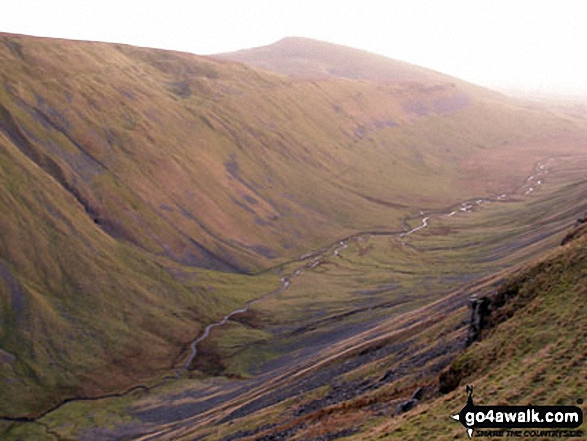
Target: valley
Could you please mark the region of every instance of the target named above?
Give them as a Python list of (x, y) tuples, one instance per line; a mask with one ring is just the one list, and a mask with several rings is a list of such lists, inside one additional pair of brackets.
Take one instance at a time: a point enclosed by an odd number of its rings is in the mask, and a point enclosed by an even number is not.
[[(557, 244), (571, 222), (587, 210), (585, 199), (587, 184), (567, 185), (570, 177), (580, 179), (583, 167), (574, 157), (536, 163), (531, 176), (540, 177), (547, 185), (531, 196), (526, 184), (504, 195), (463, 203), (406, 223), (415, 225), (404, 232), (372, 232), (347, 238), (272, 271), (282, 286), (233, 311), (205, 331), (192, 345), (190, 375), (180, 368), (178, 378), (153, 388), (139, 388), (123, 396), (68, 403), (40, 419), (40, 430), (46, 425), (61, 438), (117, 439), (123, 435), (145, 439), (190, 439), (212, 430), (242, 435), (222, 439), (248, 439), (264, 430), (247, 430), (260, 412), (264, 421), (277, 411), (276, 422), (269, 424), (253, 423), (266, 430), (278, 428), (285, 409), (294, 397), (301, 416), (377, 391), (391, 403), (380, 403), (392, 413), (398, 401), (389, 397), (388, 383), (404, 386), (398, 395), (419, 387), (431, 387), (429, 375), (437, 375), (464, 347), (468, 299), (474, 293), (482, 293), (499, 286), (511, 266), (525, 261)], [(313, 317), (307, 291), (337, 283), (337, 297), (326, 287), (327, 297), (320, 304), (320, 313)], [(306, 403), (305, 396), (319, 397), (335, 377), (343, 390)], [(431, 338), (429, 326), (435, 329), (453, 328), (439, 343), (424, 345)], [(419, 256), (400, 260), (401, 250), (406, 248)], [(289, 311), (292, 322), (284, 312), (292, 308), (292, 299), (306, 312)], [(363, 297), (361, 305), (344, 299), (358, 294)], [(267, 353), (274, 354), (260, 367), (257, 359)], [(268, 329), (272, 337), (259, 338), (259, 331)], [(100, 425), (94, 428), (96, 412), (102, 415)], [(246, 425), (232, 427), (235, 420), (244, 419)], [(362, 385), (347, 378), (365, 378)], [(367, 376), (360, 373), (366, 365), (370, 365)], [(206, 380), (202, 373), (213, 374), (212, 379)], [(413, 372), (422, 363), (424, 370)], [(448, 224), (453, 231), (447, 234)]]
[[(362, 53), (359, 64), (344, 64), (351, 49), (303, 40), (285, 40), (251, 55), (285, 60), (289, 51), (310, 53), (300, 66), (248, 63), (247, 54), (206, 57), (101, 43), (59, 41), (3, 34), (0, 99), (1, 257), (0, 298), (3, 310), (0, 338), (0, 432), (5, 439), (207, 439), (211, 440), (381, 438), (419, 439), (410, 418), (423, 418), (420, 410), (455, 399), (456, 391), (439, 394), (439, 378), (461, 358), (467, 346), (470, 296), (491, 296), (548, 255), (556, 255), (562, 238), (586, 211), (587, 122), (583, 117), (521, 102), (431, 71)], [(415, 394), (416, 412), (397, 412)], [(582, 238), (564, 250), (581, 255)], [(373, 62), (375, 76), (357, 67)], [(576, 379), (577, 394), (586, 392), (584, 380)], [(577, 323), (585, 323), (584, 311), (579, 308)]]

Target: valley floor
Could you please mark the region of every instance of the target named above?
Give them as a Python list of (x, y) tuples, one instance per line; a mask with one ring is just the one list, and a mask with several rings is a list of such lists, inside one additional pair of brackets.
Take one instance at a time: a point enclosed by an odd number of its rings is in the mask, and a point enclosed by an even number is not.
[[(442, 211), (424, 212), (406, 221), (405, 232), (371, 232), (345, 238), (326, 248), (271, 270), (272, 277), (281, 282), (281, 287), (232, 312), (193, 342), (185, 368), (176, 372), (180, 376), (151, 389), (139, 388), (120, 397), (68, 402), (34, 422), (4, 424), (6, 440), (30, 436), (39, 439), (207, 439), (211, 440), (330, 439), (355, 436), (363, 440), (369, 433), (392, 439), (403, 439), (402, 422), (412, 414), (399, 415), (416, 404), (419, 417), (443, 397), (438, 394), (438, 378), (464, 350), (468, 336), (470, 296), (484, 296), (498, 290), (516, 267), (557, 246), (573, 221), (587, 210), (587, 183), (583, 178), (584, 163), (576, 158), (547, 158), (536, 164), (523, 187), (489, 198), (472, 199)], [(446, 432), (456, 432), (447, 419)]]

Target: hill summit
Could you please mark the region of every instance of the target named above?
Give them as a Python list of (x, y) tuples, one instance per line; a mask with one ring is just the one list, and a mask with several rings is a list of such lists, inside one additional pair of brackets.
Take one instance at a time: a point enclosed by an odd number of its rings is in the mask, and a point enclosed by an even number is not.
[(370, 80), (394, 82), (403, 81), (432, 82), (439, 82), (456, 81), (455, 79), (443, 74), (405, 62), (391, 59), (384, 56), (345, 46), (301, 37), (286, 37), (270, 45), (215, 55), (213, 57), (245, 63), (291, 77), (310, 78), (343, 78), (357, 80)]

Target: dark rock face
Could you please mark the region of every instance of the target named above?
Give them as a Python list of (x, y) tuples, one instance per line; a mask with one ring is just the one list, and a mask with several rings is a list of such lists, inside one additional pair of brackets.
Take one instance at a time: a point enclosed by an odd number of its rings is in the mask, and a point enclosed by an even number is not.
[[(514, 316), (516, 312), (530, 303), (537, 293), (527, 282), (531, 282), (536, 276), (546, 271), (550, 263), (542, 262), (529, 270), (513, 277), (508, 281), (500, 286), (497, 290), (485, 296), (478, 298), (474, 296), (470, 298), (470, 307), (471, 311), (465, 348), (476, 342), (482, 340), (484, 334)], [(474, 360), (464, 357), (460, 357), (439, 375), (439, 392), (444, 393), (452, 392), (460, 383), (462, 378), (466, 377), (476, 369)], [(581, 227), (583, 229), (587, 232), (587, 228)]]
[[(471, 311), (465, 347), (468, 347), (477, 341), (481, 341), (484, 329), (489, 329), (495, 326), (499, 320), (496, 320), (492, 315), (495, 311), (502, 307), (508, 300), (517, 296), (519, 286), (515, 285), (503, 287), (489, 296), (478, 298), (475, 296), (471, 297), (469, 305)], [(439, 374), (439, 392), (445, 394), (455, 390), (459, 385), (462, 377), (467, 369), (464, 365), (460, 365), (453, 363), (450, 367)]]
[(470, 300), (471, 315), (466, 344), (468, 348), (472, 343), (481, 339), (481, 332), (486, 326), (488, 317), (491, 313), (490, 309), (491, 301), (486, 297), (479, 298), (473, 297)]

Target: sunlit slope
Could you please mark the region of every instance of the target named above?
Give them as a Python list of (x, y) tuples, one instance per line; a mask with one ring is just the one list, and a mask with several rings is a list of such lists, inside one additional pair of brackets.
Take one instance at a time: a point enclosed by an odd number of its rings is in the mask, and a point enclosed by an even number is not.
[(0, 378), (3, 386), (0, 395), (0, 415), (13, 417), (36, 414), (67, 398), (117, 392), (136, 384), (158, 378), (176, 366), (185, 356), (184, 347), (208, 323), (272, 287), (272, 283), (259, 276), (254, 281), (244, 276), (211, 273), (205, 269), (193, 274), (167, 262), (165, 267), (154, 258), (138, 248), (114, 239), (97, 226), (86, 213), (83, 206), (57, 182), (8, 141), (4, 134), (0, 134), (0, 233)]
[[(299, 82), (239, 65), (183, 54), (113, 45), (36, 39), (5, 36), (1, 45), (2, 67), (0, 97), (4, 134), (23, 151), (33, 150), (28, 154), (80, 201), (97, 224), (113, 237), (186, 264), (224, 270), (255, 270), (324, 244), (349, 231), (397, 226), (402, 216), (417, 207), (447, 204), (472, 195), (472, 190), (455, 179), (468, 176), (461, 163), (481, 151), (485, 157), (504, 148), (504, 143), (548, 135), (573, 125), (542, 111), (521, 108), (485, 97), (477, 97), (446, 81), (389, 85), (351, 81)], [(491, 157), (483, 173), (495, 175), (496, 186), (508, 184), (528, 171), (514, 158), (508, 162), (520, 170), (492, 168)], [(529, 168), (530, 158), (516, 158)]]
[[(1, 309), (0, 350), (0, 376), (2, 380), (2, 392), (0, 396), (0, 414), (19, 415), (44, 409), (51, 401), (51, 393), (58, 397), (78, 393), (94, 393), (101, 390), (125, 386), (141, 377), (154, 375), (148, 369), (169, 367), (179, 352), (173, 348), (187, 340), (198, 324), (197, 318), (198, 298), (175, 280), (159, 265), (136, 250), (111, 238), (99, 229), (84, 213), (83, 207), (54, 180), (43, 173), (0, 133), (0, 176), (2, 180), (0, 191), (0, 305)], [(104, 371), (108, 371), (108, 381), (104, 381)], [(148, 347), (139, 343), (149, 341)]]

